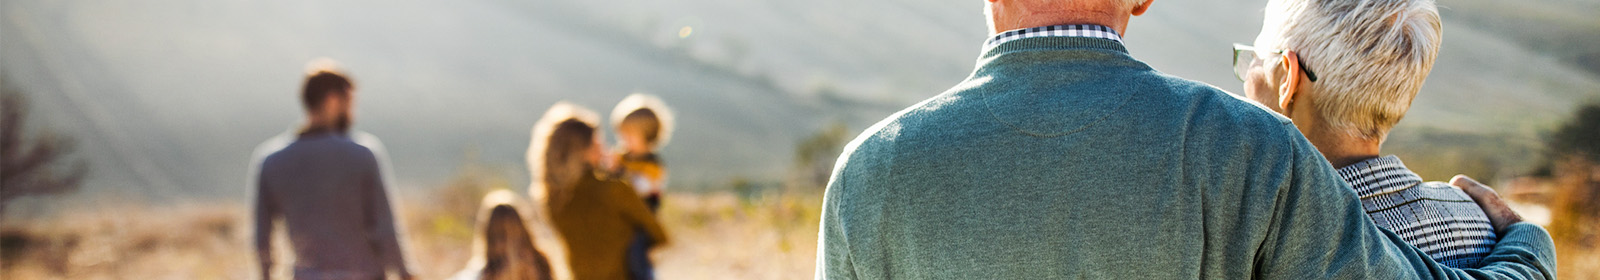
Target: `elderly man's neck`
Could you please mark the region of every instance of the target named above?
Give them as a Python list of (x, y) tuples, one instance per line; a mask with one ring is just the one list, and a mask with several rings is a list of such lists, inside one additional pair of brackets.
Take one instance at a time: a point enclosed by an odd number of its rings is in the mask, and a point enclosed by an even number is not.
[(1119, 13), (1112, 9), (1063, 9), (1059, 10), (1007, 11), (994, 11), (996, 13), (993, 23), (991, 34), (997, 34), (1005, 31), (1028, 28), (1058, 25), (1090, 24), (1105, 26), (1114, 30), (1120, 35), (1126, 36), (1126, 30), (1131, 14), (1124, 12)]

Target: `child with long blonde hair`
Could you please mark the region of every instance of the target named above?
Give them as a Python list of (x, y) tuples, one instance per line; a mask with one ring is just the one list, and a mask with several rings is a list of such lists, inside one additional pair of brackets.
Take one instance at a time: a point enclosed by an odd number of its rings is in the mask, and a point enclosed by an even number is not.
[(505, 190), (499, 190), (490, 193), (484, 198), (477, 216), (477, 228), (473, 246), (473, 254), (465, 269), (450, 279), (457, 280), (517, 280), (521, 279), (536, 280), (552, 280), (552, 268), (548, 259), (536, 246), (533, 237), (524, 217), (527, 217), (524, 207), (512, 192)]

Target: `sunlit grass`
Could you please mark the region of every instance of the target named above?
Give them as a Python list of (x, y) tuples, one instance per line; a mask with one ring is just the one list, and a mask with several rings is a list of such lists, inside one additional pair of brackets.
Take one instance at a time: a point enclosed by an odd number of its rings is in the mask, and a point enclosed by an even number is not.
[[(13, 225), (1, 231), (5, 250), (0, 252), (0, 279), (255, 279), (258, 269), (251, 243), (248, 211), (244, 205), (219, 203), (198, 205), (106, 207), (95, 211), (62, 214), (59, 218), (35, 221), (24, 225)], [(669, 245), (653, 253), (661, 279), (810, 279), (815, 265), (816, 235), (821, 209), (821, 188), (777, 189), (756, 192), (667, 193), (659, 216), (672, 239)], [(473, 214), (481, 194), (497, 184), (459, 184), (422, 195), (405, 196), (401, 213), (409, 256), (420, 279), (442, 279), (458, 271), (469, 257)], [(1551, 228), (1556, 237), (1562, 278), (1571, 279), (1600, 274), (1600, 252), (1595, 245), (1595, 222), (1575, 224), (1589, 227), (1575, 231)], [(288, 276), (288, 271), (281, 266), (275, 275)]]
[[(94, 211), (69, 213), (3, 229), (4, 251), (0, 251), (0, 279), (255, 279), (259, 271), (251, 239), (252, 230), (246, 205), (219, 203), (213, 204), (156, 207), (132, 205), (102, 208)], [(821, 200), (818, 191), (771, 192), (746, 199), (730, 193), (690, 194), (668, 193), (660, 217), (673, 239), (671, 244), (653, 253), (662, 279), (809, 279), (814, 260), (816, 229)], [(452, 199), (435, 194), (430, 200), (406, 199), (401, 205), (413, 206), (402, 210), (409, 256), (420, 279), (442, 279), (460, 270), (469, 257), (476, 197), (470, 206), (446, 210)], [(280, 264), (288, 264), (286, 251), (279, 247)], [(288, 276), (287, 265), (280, 265), (275, 275)], [(477, 191), (455, 190), (466, 194)]]

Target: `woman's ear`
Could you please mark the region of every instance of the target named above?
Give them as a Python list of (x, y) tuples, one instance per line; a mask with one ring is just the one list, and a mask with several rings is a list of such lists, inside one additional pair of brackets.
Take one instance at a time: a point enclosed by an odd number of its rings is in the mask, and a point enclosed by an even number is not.
[(1292, 111), (1294, 99), (1298, 96), (1298, 88), (1300, 79), (1304, 76), (1299, 67), (1298, 55), (1292, 51), (1285, 51), (1282, 55), (1278, 67), (1281, 72), (1279, 87), (1278, 91), (1279, 97), (1279, 108), (1282, 109), (1285, 116), (1289, 116)]

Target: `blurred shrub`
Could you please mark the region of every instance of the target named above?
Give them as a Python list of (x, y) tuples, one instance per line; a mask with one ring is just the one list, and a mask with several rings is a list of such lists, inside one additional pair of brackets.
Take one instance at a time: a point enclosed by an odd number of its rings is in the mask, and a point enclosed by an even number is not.
[(1436, 181), (1445, 181), (1457, 174), (1464, 174), (1484, 182), (1492, 182), (1523, 173), (1539, 165), (1542, 159), (1538, 154), (1540, 143), (1537, 138), (1498, 133), (1482, 133), (1446, 130), (1424, 127), (1403, 127), (1394, 129), (1384, 143), (1382, 153), (1398, 155), (1409, 168), (1427, 180)]
[(1600, 104), (1590, 104), (1579, 109), (1570, 120), (1547, 137), (1547, 146), (1549, 158), (1549, 169), (1555, 183), (1549, 191), (1551, 216), (1551, 222), (1548, 228), (1557, 246), (1559, 278), (1578, 279), (1600, 275), (1600, 163), (1600, 128)]
[(790, 185), (800, 187), (825, 187), (830, 176), (835, 162), (852, 135), (846, 124), (842, 122), (835, 122), (800, 141), (795, 148), (795, 163), (792, 172)]
[(512, 188), (508, 178), (507, 171), (484, 164), (479, 161), (477, 148), (469, 148), (465, 153), (464, 159), (453, 178), (441, 187), (435, 189), (419, 201), (428, 201), (427, 205), (418, 205), (428, 209), (423, 211), (426, 227), (421, 227), (430, 231), (433, 235), (469, 241), (473, 236), (473, 231), (476, 220), (475, 216), (485, 195), (493, 190), (508, 189), (521, 196), (527, 196), (526, 188)]
[(1590, 104), (1577, 109), (1572, 119), (1547, 137), (1547, 145), (1553, 157), (1558, 159), (1567, 155), (1580, 157), (1592, 162), (1600, 162), (1600, 104)]
[(100, 204), (92, 209), (81, 209), (25, 224), (10, 225), (0, 229), (0, 275), (0, 279), (241, 279), (254, 276), (259, 268), (255, 252), (250, 246), (249, 235), (243, 228), (247, 215), (246, 207), (232, 204), (189, 204), (151, 208), (139, 204)]
[(4, 211), (12, 200), (26, 196), (59, 194), (75, 190), (87, 173), (87, 165), (82, 161), (63, 162), (75, 150), (75, 142), (72, 138), (60, 135), (48, 130), (42, 130), (30, 132), (26, 130), (29, 108), (25, 95), (5, 78), (0, 78), (0, 176), (0, 208), (0, 217), (4, 217)]

